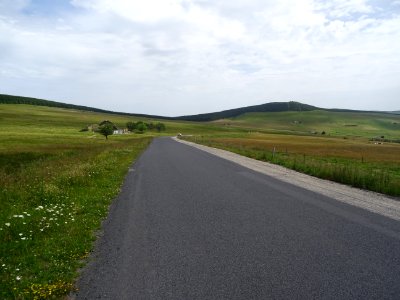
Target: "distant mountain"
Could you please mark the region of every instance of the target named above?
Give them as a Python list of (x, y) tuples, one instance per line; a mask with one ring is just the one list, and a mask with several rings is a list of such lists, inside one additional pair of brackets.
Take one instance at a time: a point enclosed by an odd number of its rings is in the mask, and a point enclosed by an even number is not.
[[(169, 117), (153, 115), (128, 113), (122, 112), (117, 112), (90, 107), (70, 104), (34, 98), (0, 94), (0, 104), (25, 104), (63, 108), (97, 112), (147, 118), (169, 120), (193, 121), (200, 122), (213, 121), (221, 119), (232, 118), (237, 117), (246, 113), (257, 112), (276, 112), (299, 111), (309, 111), (320, 110), (336, 112), (372, 112), (370, 111), (361, 111), (341, 109), (325, 109), (293, 101), (287, 102), (274, 102), (251, 106), (244, 107), (216, 112), (193, 115), (188, 115), (176, 117)], [(386, 112), (393, 114), (400, 114), (400, 110), (395, 112)]]
[(177, 117), (176, 120), (197, 121), (212, 121), (221, 119), (230, 118), (236, 117), (245, 113), (254, 112), (274, 112), (297, 111), (306, 111), (319, 110), (320, 108), (305, 104), (297, 102), (292, 101), (290, 102), (274, 102), (258, 105), (250, 106), (222, 111), (218, 112), (201, 114), (196, 115), (192, 115)]
[(210, 113), (194, 115), (190, 115), (175, 117), (168, 117), (152, 115), (117, 112), (90, 107), (70, 104), (40, 99), (35, 98), (0, 94), (0, 104), (25, 104), (72, 109), (97, 112), (132, 116), (139, 117), (160, 119), (192, 121), (211, 121), (226, 118), (232, 118), (248, 112), (272, 112), (295, 111), (307, 111), (316, 110), (320, 108), (296, 102), (275, 102), (239, 108)]

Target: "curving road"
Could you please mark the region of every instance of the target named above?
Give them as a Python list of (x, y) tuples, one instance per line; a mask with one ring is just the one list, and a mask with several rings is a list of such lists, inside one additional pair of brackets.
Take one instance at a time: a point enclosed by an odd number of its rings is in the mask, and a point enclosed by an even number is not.
[(400, 299), (400, 222), (341, 202), (256, 172), (168, 138), (160, 138), (155, 140), (130, 170), (120, 195), (111, 208), (109, 216), (103, 227), (104, 231), (98, 242), (90, 262), (83, 272), (78, 284), (78, 299)]

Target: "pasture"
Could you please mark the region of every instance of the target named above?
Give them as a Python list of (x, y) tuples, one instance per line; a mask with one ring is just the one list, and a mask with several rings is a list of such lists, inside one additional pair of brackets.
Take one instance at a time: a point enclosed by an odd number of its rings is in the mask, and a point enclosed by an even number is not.
[(400, 115), (369, 112), (337, 112), (318, 110), (313, 111), (301, 112), (283, 112), (249, 113), (230, 119), (225, 119), (212, 122), (230, 128), (246, 128), (252, 131), (257, 131), (273, 133), (278, 133), (302, 135), (320, 135), (324, 132), (324, 136), (347, 137), (355, 137), (372, 138), (384, 136), (384, 139), (393, 140), (400, 140)]
[(0, 179), (0, 280), (0, 299), (38, 299), (63, 296), (73, 288), (78, 269), (92, 248), (95, 232), (106, 215), (110, 204), (117, 194), (129, 166), (152, 140), (150, 135), (127, 135), (113, 136), (107, 141), (98, 134), (78, 131), (87, 123), (94, 123), (110, 117), (117, 122), (124, 123), (124, 119), (116, 117), (60, 109), (22, 105), (0, 105)]

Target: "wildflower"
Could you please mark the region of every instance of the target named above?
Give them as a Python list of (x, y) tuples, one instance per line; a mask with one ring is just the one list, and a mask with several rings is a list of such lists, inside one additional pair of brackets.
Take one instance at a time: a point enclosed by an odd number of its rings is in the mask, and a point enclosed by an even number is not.
[(24, 235), (22, 234), (24, 233), (19, 233), (20, 236)]
[(5, 223), (5, 225), (9, 227), (11, 224), (9, 223)]
[(21, 280), (21, 276), (17, 276), (16, 279), (17, 281)]
[(26, 237), (22, 237), (21, 240), (26, 240)]

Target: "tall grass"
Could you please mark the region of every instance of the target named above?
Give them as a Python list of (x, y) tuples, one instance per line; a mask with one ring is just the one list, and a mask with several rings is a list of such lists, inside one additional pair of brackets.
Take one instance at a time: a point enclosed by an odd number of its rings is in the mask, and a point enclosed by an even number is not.
[(0, 223), (0, 299), (42, 299), (63, 296), (73, 288), (78, 269), (91, 249), (95, 237), (94, 233), (107, 213), (111, 200), (118, 194), (120, 186), (129, 166), (151, 141), (150, 137), (136, 138), (131, 137), (106, 143), (102, 140), (96, 143), (64, 144), (60, 141), (56, 146), (33, 148), (31, 152), (12, 149), (0, 153)]
[[(372, 154), (368, 154), (369, 161), (355, 154), (353, 159), (347, 152), (345, 157), (330, 155), (324, 155), (324, 150), (329, 153), (331, 145), (327, 144), (324, 149), (323, 144), (318, 145), (319, 149), (315, 149), (315, 144), (308, 153), (307, 147), (302, 147), (303, 153), (289, 151), (284, 148), (279, 149), (274, 147), (267, 148), (263, 143), (253, 141), (240, 138), (229, 139), (208, 137), (194, 137), (185, 139), (208, 146), (222, 149), (255, 159), (280, 165), (303, 173), (356, 187), (394, 196), (400, 196), (400, 165), (398, 161), (399, 157), (395, 160), (380, 161), (372, 161)], [(295, 138), (292, 136), (281, 136), (288, 140)], [(315, 152), (321, 153), (317, 156)]]

